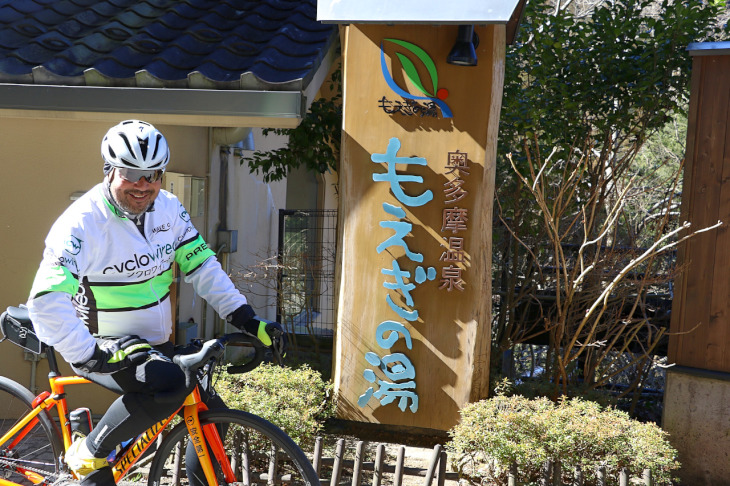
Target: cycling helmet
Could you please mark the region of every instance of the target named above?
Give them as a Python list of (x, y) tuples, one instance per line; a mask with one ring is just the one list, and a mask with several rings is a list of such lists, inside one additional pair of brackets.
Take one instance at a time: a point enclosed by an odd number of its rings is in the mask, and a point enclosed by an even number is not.
[(111, 128), (104, 137), (101, 146), (101, 154), (104, 161), (104, 173), (108, 174), (112, 168), (125, 168), (141, 170), (164, 170), (169, 160), (169, 149), (165, 137), (152, 125), (146, 122), (138, 120), (126, 120)]

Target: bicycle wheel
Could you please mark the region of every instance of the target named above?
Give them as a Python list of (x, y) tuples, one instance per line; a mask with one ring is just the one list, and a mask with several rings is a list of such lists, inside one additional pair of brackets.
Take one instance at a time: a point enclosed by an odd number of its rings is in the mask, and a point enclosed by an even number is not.
[[(58, 431), (48, 412), (42, 412), (33, 426), (27, 426), (0, 446), (0, 477), (13, 482), (30, 485), (49, 484), (58, 479), (59, 467), (59, 458), (63, 451), (63, 445)], [(0, 437), (6, 433), (28, 412), (32, 409), (33, 394), (20, 384), (5, 377), (0, 377)]]
[[(279, 428), (262, 418), (243, 411), (233, 410), (211, 410), (200, 414), (201, 425), (215, 424), (219, 431), (225, 431), (223, 439), (227, 457), (235, 474), (235, 483), (245, 486), (257, 484), (271, 484), (319, 486), (320, 482), (308, 459), (301, 449)], [(197, 457), (192, 465), (186, 464), (186, 454), (188, 458), (195, 457), (192, 450), (187, 451), (190, 436), (184, 424), (179, 424), (169, 433), (160, 446), (150, 468), (149, 486), (194, 486), (207, 485), (205, 478), (197, 466)], [(219, 484), (231, 484), (225, 481), (219, 466), (214, 462)]]

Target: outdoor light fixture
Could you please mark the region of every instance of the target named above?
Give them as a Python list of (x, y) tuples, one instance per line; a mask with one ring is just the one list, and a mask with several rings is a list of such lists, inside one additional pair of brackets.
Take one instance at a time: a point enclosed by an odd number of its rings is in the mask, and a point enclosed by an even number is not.
[(465, 66), (477, 66), (477, 57), (475, 49), (478, 44), (478, 36), (475, 35), (473, 25), (459, 25), (457, 39), (447, 58), (447, 62), (451, 64)]

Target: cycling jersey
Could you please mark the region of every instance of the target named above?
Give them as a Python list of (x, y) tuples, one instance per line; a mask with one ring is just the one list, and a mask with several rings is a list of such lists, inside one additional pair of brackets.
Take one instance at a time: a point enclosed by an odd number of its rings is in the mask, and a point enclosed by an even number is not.
[(245, 303), (247, 299), (237, 290), (191, 222), (187, 211), (173, 194), (161, 189), (152, 209), (145, 213), (142, 227), (138, 229), (135, 224), (113, 205), (105, 194), (103, 181), (72, 204), (53, 225), (46, 239), (42, 262), (35, 278), (28, 303), (31, 318), (40, 339), (60, 352), (66, 361), (73, 363), (83, 362), (90, 358), (95, 346), (94, 336), (121, 336), (135, 334), (155, 345), (168, 341), (172, 331), (172, 313), (169, 295), (173, 277), (173, 263), (177, 263), (187, 282), (192, 283), (198, 295), (202, 296), (223, 318)]

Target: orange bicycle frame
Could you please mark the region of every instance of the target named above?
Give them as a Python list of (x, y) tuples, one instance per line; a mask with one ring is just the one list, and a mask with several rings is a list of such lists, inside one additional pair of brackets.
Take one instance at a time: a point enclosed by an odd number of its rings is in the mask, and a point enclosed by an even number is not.
[[(23, 439), (29, 430), (31, 430), (38, 422), (38, 414), (44, 412), (48, 407), (52, 407), (55, 402), (55, 398), (48, 395), (41, 403), (37, 405), (21, 420), (0, 438), (0, 445), (8, 441), (15, 435), (19, 434), (10, 446), (12, 447)], [(35, 484), (42, 482), (44, 477), (34, 472), (21, 468), (17, 468), (18, 472), (24, 474), (28, 480)], [(0, 486), (18, 486), (16, 483), (0, 478)]]
[[(30, 430), (37, 425), (39, 414), (50, 410), (55, 406), (61, 419), (61, 429), (65, 449), (69, 448), (71, 441), (71, 435), (70, 424), (68, 420), (68, 408), (65, 399), (65, 386), (71, 384), (91, 383), (90, 381), (78, 376), (71, 377), (49, 377), (51, 392), (44, 392), (36, 397), (33, 402), (34, 408), (0, 438), (0, 444), (4, 444), (17, 434), (13, 442), (9, 444), (9, 448), (13, 448), (18, 442), (22, 441)], [(42, 483), (45, 478), (34, 472), (19, 467), (17, 471), (23, 474), (34, 484)], [(16, 483), (0, 478), (0, 486), (16, 485)]]
[[(131, 468), (166, 427), (182, 409), (185, 423), (209, 485), (217, 486), (218, 482), (208, 448), (210, 446), (227, 482), (235, 482), (234, 474), (226, 455), (224, 445), (216, 427), (212, 424), (201, 426), (198, 413), (207, 410), (197, 386), (188, 396), (182, 406), (167, 418), (153, 425), (138, 437), (112, 465), (115, 482), (119, 481)], [(0, 438), (1, 445), (17, 434), (17, 436), (10, 447), (20, 442), (37, 423), (39, 414), (51, 409), (55, 406), (61, 421), (61, 431), (65, 451), (69, 448), (72, 440), (68, 406), (65, 399), (65, 386), (70, 385), (93, 383), (87, 379), (77, 376), (60, 377), (49, 377), (51, 392), (44, 392), (34, 399), (34, 408)], [(46, 478), (31, 471), (20, 470), (33, 484), (42, 483)], [(18, 486), (15, 482), (8, 481), (0, 477), (0, 486)]]

